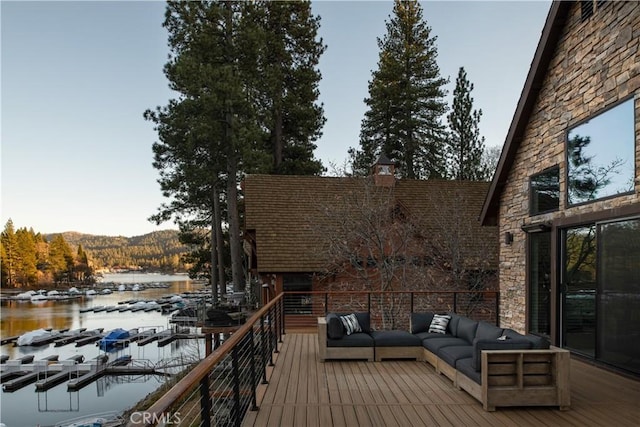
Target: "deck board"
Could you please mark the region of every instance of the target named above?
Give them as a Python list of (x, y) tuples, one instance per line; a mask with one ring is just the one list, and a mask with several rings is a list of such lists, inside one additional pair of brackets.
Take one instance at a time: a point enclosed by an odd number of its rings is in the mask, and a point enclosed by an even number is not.
[(438, 426), (547, 426), (636, 426), (640, 415), (640, 381), (621, 376), (577, 360), (571, 360), (571, 409), (565, 412), (554, 408), (500, 408), (495, 412), (484, 412), (482, 405), (465, 392), (455, 388), (450, 380), (438, 374), (428, 363), (404, 360), (389, 360), (382, 362), (350, 361), (329, 361), (322, 363), (317, 362), (317, 335), (309, 333), (290, 333), (285, 336), (268, 384), (258, 394), (261, 398), (258, 403), (259, 410), (249, 412), (242, 426), (311, 426), (324, 427), (433, 425)]

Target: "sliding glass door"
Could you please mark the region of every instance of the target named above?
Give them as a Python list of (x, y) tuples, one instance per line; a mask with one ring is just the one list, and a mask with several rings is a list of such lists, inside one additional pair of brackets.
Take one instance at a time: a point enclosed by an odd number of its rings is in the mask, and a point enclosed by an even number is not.
[(562, 272), (562, 343), (566, 348), (583, 355), (632, 372), (640, 373), (640, 218), (595, 224), (565, 229), (562, 234), (563, 267)]
[(603, 361), (636, 372), (640, 372), (640, 219), (605, 224), (600, 227), (599, 268), (599, 281), (600, 289), (597, 309), (599, 318), (597, 334), (598, 338), (597, 357)]
[(596, 225), (591, 226), (571, 228), (564, 231), (564, 258), (563, 281), (562, 285), (564, 302), (563, 307), (563, 326), (564, 330), (563, 343), (565, 347), (574, 351), (591, 357), (595, 357), (596, 323)]

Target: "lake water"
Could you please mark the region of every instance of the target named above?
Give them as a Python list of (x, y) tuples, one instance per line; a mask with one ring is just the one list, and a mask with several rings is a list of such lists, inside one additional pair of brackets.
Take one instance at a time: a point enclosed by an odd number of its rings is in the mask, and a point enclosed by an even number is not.
[[(148, 312), (80, 312), (81, 307), (118, 305), (120, 301), (135, 299), (154, 300), (166, 295), (201, 290), (203, 285), (189, 280), (187, 275), (129, 274), (107, 274), (97, 290), (102, 289), (106, 283), (114, 283), (113, 293), (64, 301), (3, 301), (0, 314), (0, 336), (4, 338), (18, 335), (41, 328), (68, 329), (86, 328), (90, 330), (104, 327), (105, 332), (117, 328), (128, 330), (135, 328), (154, 328), (158, 331), (170, 328), (169, 316), (156, 311)], [(165, 376), (105, 376), (77, 391), (68, 392), (66, 381), (45, 392), (36, 392), (34, 383), (14, 392), (2, 392), (0, 399), (0, 421), (8, 427), (25, 427), (53, 425), (64, 420), (107, 411), (122, 411), (132, 407), (165, 381)], [(154, 364), (166, 363), (180, 359), (196, 360), (204, 357), (204, 340), (177, 340), (163, 347), (158, 347), (156, 341), (141, 347), (134, 343), (110, 355), (110, 360), (116, 357), (127, 355), (138, 361)], [(55, 354), (62, 360), (81, 353), (87, 361), (104, 353), (94, 344), (78, 347), (72, 343), (58, 347), (51, 344), (42, 347), (3, 345), (0, 349), (2, 354), (14, 359), (27, 355), (34, 355), (36, 360)], [(118, 283), (131, 283), (147, 284), (152, 282), (169, 283), (171, 287), (164, 289), (148, 289), (137, 292), (130, 291), (120, 292), (116, 291)]]

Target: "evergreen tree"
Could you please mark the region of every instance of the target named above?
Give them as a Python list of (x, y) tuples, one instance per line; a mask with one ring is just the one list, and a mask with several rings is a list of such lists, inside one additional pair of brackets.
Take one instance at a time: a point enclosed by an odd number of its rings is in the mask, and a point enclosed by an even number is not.
[(61, 234), (59, 234), (54, 236), (49, 245), (49, 269), (53, 275), (55, 281), (60, 282), (65, 281), (69, 282), (71, 279), (71, 275), (74, 265), (74, 257), (71, 248)]
[(83, 282), (90, 277), (93, 273), (93, 271), (89, 264), (89, 259), (87, 254), (80, 243), (77, 250), (74, 268), (75, 278), (80, 281)]
[(431, 31), (423, 17), (422, 9), (419, 2), (395, 0), (392, 18), (386, 24), (387, 32), (383, 39), (378, 39), (379, 53), (378, 69), (374, 71), (369, 86), (369, 97), (365, 99), (368, 109), (362, 122), (360, 138), (360, 149), (349, 148), (354, 174), (367, 175), (378, 155), (383, 154), (396, 163), (396, 170), (400, 176), (408, 178), (436, 178), (445, 176), (446, 164), (442, 149), (445, 138), (445, 129), (440, 120), (448, 108), (444, 99), (446, 93), (443, 87), (448, 81), (440, 76), (440, 71), (436, 61), (437, 56), (436, 37), (431, 37)]
[(21, 228), (16, 231), (17, 254), (16, 259), (16, 278), (18, 283), (23, 286), (27, 286), (36, 285), (38, 277), (36, 263), (36, 245), (34, 231), (29, 232), (25, 228)]
[[(172, 200), (149, 219), (158, 223), (173, 219), (179, 226), (185, 240), (198, 245), (193, 254), (198, 260), (195, 265), (207, 265), (214, 290), (216, 285), (216, 264), (221, 272), (222, 252), (226, 247), (230, 252), (232, 280), (237, 291), (244, 287), (238, 184), (245, 172), (320, 173), (323, 166), (313, 158), (314, 143), (324, 122), (322, 108), (316, 104), (319, 74), (316, 70), (318, 59), (324, 48), (316, 39), (318, 20), (311, 15), (309, 3), (205, 1), (201, 2), (168, 2), (164, 24), (169, 34), (170, 58), (164, 69), (171, 88), (180, 95), (166, 106), (145, 112), (145, 118), (155, 123), (159, 141), (153, 145), (154, 167), (160, 171), (159, 182), (164, 195)], [(226, 225), (228, 246), (222, 240), (222, 224)], [(202, 259), (206, 245), (211, 249), (208, 257)]]
[(319, 137), (325, 121), (322, 105), (317, 104), (319, 94), (318, 85), (322, 75), (317, 68), (319, 59), (325, 48), (321, 40), (316, 39), (319, 25), (319, 18), (312, 15), (310, 1), (287, 2), (267, 1), (255, 12), (260, 14), (260, 29), (262, 33), (258, 63), (254, 77), (261, 120), (265, 131), (265, 152), (271, 154), (272, 165), (266, 172), (281, 174), (312, 175), (321, 174), (324, 170), (321, 162), (314, 158), (315, 142)]
[(471, 95), (474, 85), (468, 80), (466, 72), (463, 67), (460, 67), (455, 88), (453, 93), (454, 97), (451, 111), (447, 117), (449, 125), (449, 137), (447, 141), (448, 174), (452, 179), (461, 180), (483, 180), (490, 179), (489, 172), (483, 160), (484, 148), (484, 137), (480, 136), (478, 124), (482, 115), (482, 110), (473, 110), (473, 99)]
[(2, 245), (2, 257), (0, 266), (1, 270), (2, 286), (13, 287), (17, 285), (16, 281), (17, 253), (18, 252), (17, 243), (14, 226), (12, 221), (10, 218), (5, 225), (5, 227), (0, 237), (0, 242)]

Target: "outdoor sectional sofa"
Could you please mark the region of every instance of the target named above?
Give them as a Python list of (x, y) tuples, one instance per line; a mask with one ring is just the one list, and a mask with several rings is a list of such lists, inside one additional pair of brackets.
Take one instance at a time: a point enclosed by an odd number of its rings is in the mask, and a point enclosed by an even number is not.
[(346, 335), (341, 319), (344, 314), (330, 313), (325, 317), (318, 317), (319, 360), (323, 362), (330, 359), (361, 359), (381, 361), (386, 358), (409, 358), (427, 362), (433, 366), (435, 371), (448, 377), (457, 388), (464, 390), (483, 404), (485, 410), (494, 411), (496, 407), (517, 406), (558, 406), (562, 411), (570, 407), (569, 366), (569, 351), (548, 345), (547, 339), (532, 335), (523, 335), (510, 329), (504, 329), (482, 321), (477, 321), (448, 312), (449, 320), (444, 333), (428, 332), (435, 313), (411, 313), (410, 331), (371, 331), (369, 313), (355, 313), (362, 331)]

